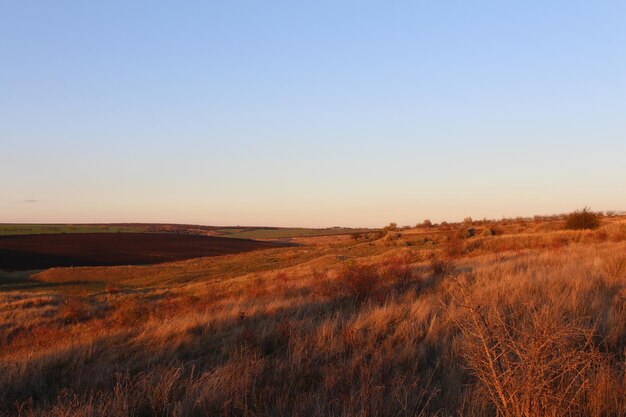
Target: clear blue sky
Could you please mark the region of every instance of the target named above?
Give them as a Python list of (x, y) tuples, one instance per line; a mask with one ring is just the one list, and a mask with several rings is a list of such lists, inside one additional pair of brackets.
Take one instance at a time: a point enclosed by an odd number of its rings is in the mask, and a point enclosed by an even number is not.
[(0, 2), (0, 222), (121, 222), (125, 221), (322, 226), (377, 226), (392, 221), (411, 225), (428, 217), (434, 221), (565, 212), (588, 205), (597, 210), (626, 210), (626, 3), (622, 1), (379, 1), (222, 1), (175, 2), (105, 1), (25, 1)]

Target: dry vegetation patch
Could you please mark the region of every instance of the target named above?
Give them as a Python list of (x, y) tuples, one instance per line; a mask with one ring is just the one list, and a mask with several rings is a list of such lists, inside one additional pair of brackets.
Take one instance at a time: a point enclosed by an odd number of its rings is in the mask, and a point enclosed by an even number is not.
[[(619, 217), (596, 230), (562, 231), (539, 228), (549, 219), (497, 226), (502, 233), (483, 235), (481, 227), (493, 227), (473, 220), (477, 234), (459, 236), (457, 226), (444, 230), (432, 225), (402, 232), (394, 243), (341, 239), (333, 244), (281, 249), (149, 267), (58, 270), (42, 275), (72, 280), (72, 272), (104, 284), (112, 276), (110, 287), (72, 294), (15, 291), (0, 293), (0, 414), (28, 416), (207, 416), (420, 416), (626, 416), (626, 246)], [(406, 246), (403, 241), (414, 241), (428, 235), (435, 244)], [(514, 234), (512, 227), (520, 227), (525, 232)]]

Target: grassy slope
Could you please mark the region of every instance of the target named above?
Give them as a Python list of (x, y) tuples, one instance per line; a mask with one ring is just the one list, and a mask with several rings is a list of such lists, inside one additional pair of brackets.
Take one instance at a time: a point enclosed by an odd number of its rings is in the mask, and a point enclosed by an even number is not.
[[(143, 267), (53, 269), (39, 274), (34, 279), (59, 287), (42, 287), (39, 293), (17, 291), (0, 293), (0, 411), (16, 414), (14, 403), (23, 404), (22, 415), (274, 415), (394, 416), (399, 415), (496, 415), (496, 408), (513, 416), (513, 406), (526, 407), (526, 415), (624, 415), (626, 409), (625, 357), (626, 353), (626, 226), (620, 218), (596, 231), (554, 231), (550, 223), (518, 222), (496, 225), (502, 236), (464, 238), (460, 255), (449, 261), (444, 255), (447, 230), (409, 230), (396, 240), (365, 241), (279, 249)], [(494, 363), (496, 379), (491, 378), (484, 346), (493, 354), (503, 345), (516, 354)], [(499, 403), (497, 385), (509, 400)]]

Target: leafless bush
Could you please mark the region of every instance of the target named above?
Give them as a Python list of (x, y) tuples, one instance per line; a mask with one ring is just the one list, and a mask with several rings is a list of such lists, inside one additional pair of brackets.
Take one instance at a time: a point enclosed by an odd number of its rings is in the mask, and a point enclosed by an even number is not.
[(584, 209), (573, 212), (568, 215), (565, 224), (565, 228), (570, 230), (595, 229), (599, 227), (599, 218), (598, 214), (593, 212), (588, 208), (584, 208)]
[(524, 417), (588, 415), (592, 385), (607, 362), (594, 342), (594, 329), (584, 326), (580, 318), (573, 319), (539, 311), (523, 314), (519, 310), (506, 312), (496, 308), (482, 308), (478, 306), (462, 305), (466, 313), (457, 323), (464, 337), (463, 356), (469, 369), (479, 382), (482, 391), (498, 416), (513, 417)]

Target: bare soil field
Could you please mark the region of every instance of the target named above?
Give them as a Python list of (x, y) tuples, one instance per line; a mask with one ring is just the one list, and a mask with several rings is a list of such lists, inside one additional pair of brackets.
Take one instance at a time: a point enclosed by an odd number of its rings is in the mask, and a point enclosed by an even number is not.
[(83, 266), (143, 265), (210, 256), (223, 255), (284, 246), (283, 244), (250, 240), (191, 235), (183, 235), (159, 233), (77, 233), (75, 234), (40, 234), (13, 236), (0, 236), (0, 269), (11, 270), (25, 270), (42, 269), (54, 267)]

